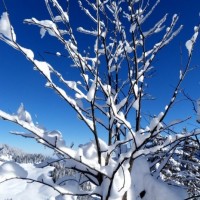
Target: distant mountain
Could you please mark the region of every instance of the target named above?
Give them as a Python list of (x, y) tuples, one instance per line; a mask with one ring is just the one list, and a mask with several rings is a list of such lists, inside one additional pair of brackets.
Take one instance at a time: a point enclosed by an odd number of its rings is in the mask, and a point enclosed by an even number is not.
[(12, 160), (18, 163), (38, 163), (42, 162), (48, 158), (50, 158), (41, 154), (35, 154), (27, 153), (18, 148), (12, 147), (6, 144), (0, 144), (0, 161), (4, 162), (5, 161)]

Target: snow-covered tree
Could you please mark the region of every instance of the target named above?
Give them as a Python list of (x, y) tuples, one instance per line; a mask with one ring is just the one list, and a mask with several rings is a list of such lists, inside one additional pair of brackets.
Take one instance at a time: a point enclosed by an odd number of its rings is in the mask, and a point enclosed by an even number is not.
[[(79, 0), (79, 9), (92, 21), (94, 26), (90, 28), (82, 27), (74, 28), (71, 16), (70, 4), (64, 5), (57, 0), (45, 0), (46, 7), (50, 15), (50, 19), (39, 20), (35, 18), (25, 19), (25, 23), (39, 27), (42, 39), (47, 34), (58, 39), (65, 49), (73, 63), (75, 73), (77, 72), (78, 80), (66, 80), (56, 67), (45, 61), (38, 60), (31, 49), (24, 47), (18, 43), (14, 29), (11, 24), (7, 10), (1, 15), (0, 24), (0, 39), (23, 54), (33, 65), (35, 70), (40, 72), (46, 80), (45, 86), (53, 90), (77, 113), (78, 117), (87, 127), (93, 137), (92, 141), (80, 146), (75, 150), (66, 146), (61, 133), (57, 131), (49, 131), (45, 130), (32, 120), (30, 113), (26, 109), (22, 103), (15, 115), (0, 110), (1, 119), (16, 123), (30, 133), (14, 133), (29, 138), (33, 138), (42, 144), (54, 150), (59, 155), (57, 159), (38, 165), (38, 167), (44, 167), (55, 162), (63, 162), (66, 169), (72, 169), (74, 173), (70, 173), (55, 182), (51, 181), (47, 177), (34, 180), (38, 183), (45, 184), (57, 191), (58, 195), (54, 199), (72, 199), (89, 198), (107, 200), (162, 200), (181, 200), (189, 198), (183, 188), (164, 183), (160, 177), (162, 168), (170, 161), (176, 162), (172, 156), (180, 143), (183, 148), (187, 142), (187, 138), (198, 135), (200, 130), (198, 129), (177, 134), (170, 134), (163, 138), (166, 130), (182, 121), (176, 121), (168, 125), (164, 121), (176, 99), (179, 92), (180, 86), (190, 68), (190, 63), (194, 46), (199, 32), (199, 26), (194, 27), (194, 34), (185, 44), (188, 51), (188, 57), (184, 68), (180, 72), (176, 86), (167, 104), (160, 113), (150, 119), (148, 123), (143, 120), (144, 107), (143, 100), (149, 97), (147, 83), (153, 70), (152, 64), (160, 50), (171, 42), (181, 30), (182, 26), (177, 27), (178, 15), (175, 13), (167, 26), (167, 14), (150, 27), (145, 25), (160, 1), (126, 0), (113, 1), (109, 0), (99, 1)], [(79, 35), (90, 35), (90, 48), (85, 44), (87, 50), (83, 50), (79, 42)], [(158, 158), (160, 153), (165, 153), (164, 159), (160, 159), (152, 172), (149, 162), (151, 155)], [(31, 180), (25, 172), (16, 174), (17, 177), (21, 175), (23, 180)], [(7, 178), (6, 173), (1, 182), (16, 178), (14, 173)], [(154, 36), (158, 38), (154, 45), (150, 39)], [(104, 138), (100, 138), (100, 132), (104, 134)], [(54, 53), (58, 56), (63, 56), (58, 52)]]
[[(18, 163), (40, 163), (47, 159), (49, 159), (50, 158), (41, 154), (36, 154), (26, 153), (19, 149), (11, 147), (5, 144), (1, 145), (0, 146), (0, 157), (4, 157), (8, 160), (12, 160)], [(5, 161), (3, 158), (0, 160)]]
[[(168, 184), (173, 185), (182, 186), (188, 190), (189, 196), (198, 196), (192, 199), (198, 199), (200, 192), (200, 185), (199, 172), (200, 162), (199, 157), (200, 149), (199, 142), (198, 138), (191, 137), (186, 140), (181, 141), (171, 152), (168, 152), (167, 149), (162, 149), (156, 154), (149, 154), (148, 159), (152, 175), (156, 178), (160, 177), (160, 178), (168, 183)], [(160, 142), (164, 142), (166, 136), (160, 138), (156, 142), (154, 139), (154, 145), (156, 145)]]

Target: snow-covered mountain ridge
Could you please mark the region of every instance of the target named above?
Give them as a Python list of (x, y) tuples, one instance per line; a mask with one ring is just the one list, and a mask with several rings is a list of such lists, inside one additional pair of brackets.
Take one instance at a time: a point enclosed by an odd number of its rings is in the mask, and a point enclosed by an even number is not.
[(19, 163), (39, 163), (50, 157), (45, 156), (41, 154), (37, 154), (27, 153), (20, 149), (15, 147), (12, 147), (6, 144), (0, 144), (0, 161), (13, 161)]

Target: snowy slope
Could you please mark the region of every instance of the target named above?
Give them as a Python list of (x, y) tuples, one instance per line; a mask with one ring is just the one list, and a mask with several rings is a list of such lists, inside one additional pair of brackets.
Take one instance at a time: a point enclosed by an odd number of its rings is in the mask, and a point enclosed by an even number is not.
[[(0, 199), (2, 200), (6, 199), (19, 200), (26, 200), (24, 199), (33, 200), (42, 200), (55, 199), (52, 197), (58, 195), (57, 191), (56, 193), (51, 187), (45, 186), (39, 183), (33, 183), (29, 181), (16, 179), (13, 179), (0, 184)], [(43, 177), (47, 177), (49, 172), (53, 170), (53, 167), (48, 167), (41, 169), (35, 168), (33, 164), (21, 164), (21, 166), (25, 169), (28, 174), (28, 178), (31, 178), (37, 180), (39, 176), (40, 177), (43, 176)], [(11, 170), (10, 168), (14, 165), (12, 161), (9, 161), (2, 164), (1, 162), (0, 171), (0, 175), (2, 171), (2, 165), (8, 164), (7, 168), (8, 173), (8, 175)], [(15, 166), (15, 170), (19, 170), (17, 168), (19, 167)]]
[[(8, 145), (0, 145), (0, 182), (10, 178), (19, 176), (28, 178), (36, 180), (43, 178), (49, 178), (49, 174), (55, 167), (36, 168), (33, 163), (22, 163), (20, 164), (13, 161), (17, 159), (22, 162), (30, 162), (45, 158), (41, 155), (37, 154), (27, 154), (19, 149), (11, 147)], [(0, 200), (5, 200), (9, 199), (16, 200), (26, 200), (24, 199), (33, 200), (46, 200), (55, 198), (50, 198), (59, 194), (49, 187), (42, 184), (25, 180), (16, 179), (12, 179), (4, 182), (0, 184)]]

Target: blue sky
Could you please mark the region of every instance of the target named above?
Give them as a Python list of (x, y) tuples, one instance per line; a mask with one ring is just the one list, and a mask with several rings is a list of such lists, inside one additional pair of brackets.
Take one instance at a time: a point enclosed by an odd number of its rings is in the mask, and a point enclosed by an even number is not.
[[(0, 109), (14, 114), (22, 101), (26, 108), (32, 115), (34, 120), (38, 122), (49, 130), (56, 129), (60, 130), (63, 134), (68, 146), (73, 142), (77, 144), (93, 139), (88, 130), (81, 122), (77, 120), (76, 114), (67, 106), (65, 102), (61, 99), (51, 90), (44, 87), (45, 81), (41, 75), (37, 71), (33, 71), (33, 66), (18, 52), (0, 41)], [(175, 13), (180, 15), (179, 24), (183, 24), (184, 28), (180, 35), (167, 47), (161, 51), (157, 59), (154, 63), (156, 70), (155, 78), (152, 79), (150, 84), (152, 95), (158, 98), (157, 100), (146, 105), (148, 111), (153, 114), (157, 114), (162, 111), (165, 105), (169, 102), (171, 93), (179, 77), (180, 63), (180, 42), (182, 45), (185, 62), (188, 54), (185, 48), (185, 41), (189, 39), (193, 33), (193, 27), (199, 23), (200, 1), (195, 0), (162, 0), (160, 4), (148, 23), (152, 23), (162, 17), (165, 13), (169, 13), (169, 19)], [(25, 1), (23, 0), (14, 1), (10, 0), (5, 0), (10, 16), (10, 18), (16, 32), (18, 41), (22, 46), (33, 49), (38, 58), (42, 55), (46, 59), (51, 61), (59, 67), (66, 77), (70, 77), (74, 76), (69, 69), (69, 61), (64, 58), (59, 58), (45, 54), (45, 51), (55, 52), (59, 51), (65, 53), (64, 49), (56, 39), (48, 36), (40, 39), (39, 28), (23, 24), (23, 19), (34, 17), (38, 19), (47, 19), (48, 14), (43, 0), (38, 1), (30, 0)], [(17, 126), (4, 121), (0, 121), (0, 143), (5, 143), (13, 145), (31, 152), (43, 152), (44, 148), (34, 142), (27, 139), (7, 133), (11, 130), (23, 130)], [(191, 97), (195, 99), (200, 98), (200, 70), (198, 67), (196, 70), (189, 73), (182, 86)], [(192, 110), (191, 104), (182, 100), (177, 106), (173, 108), (169, 118), (184, 118), (188, 116), (195, 116)], [(75, 0), (71, 0), (72, 4), (72, 24), (85, 26), (89, 26), (87, 19), (76, 7), (77, 3)], [(200, 43), (198, 42), (195, 49), (192, 66), (198, 66), (200, 63)], [(4, 9), (0, 1), (0, 16)], [(85, 41), (80, 38), (82, 47)], [(195, 121), (190, 122), (196, 125)]]

